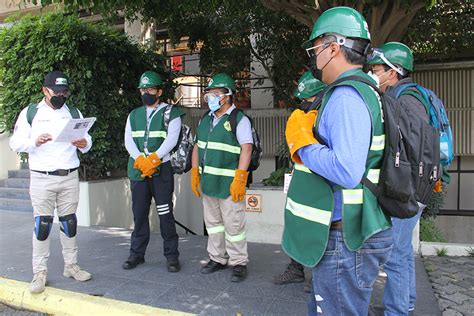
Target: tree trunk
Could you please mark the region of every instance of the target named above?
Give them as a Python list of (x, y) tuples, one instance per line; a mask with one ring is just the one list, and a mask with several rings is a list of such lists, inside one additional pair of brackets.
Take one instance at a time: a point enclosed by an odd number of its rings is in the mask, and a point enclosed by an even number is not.
[(371, 5), (363, 1), (325, 0), (315, 0), (313, 5), (308, 4), (311, 2), (304, 0), (260, 0), (263, 6), (271, 10), (284, 13), (289, 15), (302, 24), (306, 26), (311, 30), (316, 20), (320, 14), (329, 8), (342, 5), (352, 7), (360, 12), (367, 12), (364, 14), (369, 26), (373, 47), (379, 46), (385, 42), (390, 41), (400, 41), (418, 11), (426, 6), (425, 0), (417, 0), (409, 2), (398, 0), (383, 0), (376, 5)]

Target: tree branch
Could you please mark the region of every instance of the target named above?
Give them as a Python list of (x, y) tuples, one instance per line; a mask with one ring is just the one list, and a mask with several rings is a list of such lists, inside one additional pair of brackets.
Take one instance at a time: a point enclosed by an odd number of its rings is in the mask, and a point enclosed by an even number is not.
[(413, 4), (410, 9), (409, 13), (405, 17), (395, 28), (392, 32), (390, 32), (386, 40), (389, 41), (400, 41), (410, 25), (418, 11), (425, 7), (425, 3), (419, 3), (417, 4)]
[(318, 10), (315, 8), (301, 3), (301, 1), (295, 0), (283, 1), (285, 0), (260, 0), (263, 6), (270, 10), (279, 12), (283, 12), (291, 16), (301, 23), (305, 25), (309, 28), (312, 28), (314, 21), (319, 15)]

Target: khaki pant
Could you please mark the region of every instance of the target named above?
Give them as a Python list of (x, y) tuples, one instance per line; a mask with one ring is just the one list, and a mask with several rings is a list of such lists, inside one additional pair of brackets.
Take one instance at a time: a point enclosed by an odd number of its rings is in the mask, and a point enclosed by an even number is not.
[(239, 265), (247, 265), (248, 261), (247, 243), (245, 233), (245, 221), (244, 202), (233, 202), (231, 197), (224, 200), (203, 195), (204, 217), (205, 224), (209, 237), (207, 250), (212, 260), (222, 264), (228, 264), (232, 266)]
[[(58, 217), (76, 213), (79, 200), (79, 183), (78, 172), (77, 170), (65, 176), (48, 175), (36, 172), (30, 172), (30, 195), (34, 212), (34, 217), (41, 216), (54, 216), (54, 211), (56, 208)], [(43, 241), (38, 240), (33, 231), (33, 255), (32, 259), (33, 273), (41, 271), (47, 271), (47, 261), (49, 257), (49, 253), (50, 237)], [(62, 247), (62, 251), (65, 264), (72, 264), (77, 263), (77, 255), (76, 236), (69, 238), (60, 230), (60, 239)]]

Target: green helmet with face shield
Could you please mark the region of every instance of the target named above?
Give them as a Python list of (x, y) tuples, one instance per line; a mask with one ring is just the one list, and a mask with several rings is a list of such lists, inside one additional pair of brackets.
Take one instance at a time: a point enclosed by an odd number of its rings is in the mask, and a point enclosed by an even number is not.
[(221, 88), (230, 90), (229, 92), (235, 93), (236, 89), (236, 87), (234, 79), (230, 76), (224, 73), (220, 73), (213, 76), (209, 82), (206, 91), (212, 89), (219, 89)]
[[(370, 43), (370, 34), (367, 23), (363, 16), (353, 8), (340, 6), (329, 9), (323, 12), (316, 21), (311, 32), (309, 39), (301, 46), (307, 50), (313, 46), (313, 42), (318, 38), (324, 35), (335, 35), (337, 44), (353, 49), (364, 54), (367, 48), (367, 43)], [(366, 40), (365, 44), (358, 43), (350, 38)]]
[(299, 99), (304, 99), (312, 97), (316, 95), (326, 87), (326, 84), (317, 79), (312, 75), (311, 71), (307, 71), (299, 78), (298, 85), (294, 92), (293, 96)]
[(411, 72), (413, 71), (413, 54), (410, 48), (404, 44), (397, 42), (389, 42), (384, 44), (379, 48), (375, 50), (378, 51), (378, 54), (372, 54), (372, 57), (366, 62), (370, 65), (389, 65), (392, 69), (392, 65), (398, 65), (407, 70)]

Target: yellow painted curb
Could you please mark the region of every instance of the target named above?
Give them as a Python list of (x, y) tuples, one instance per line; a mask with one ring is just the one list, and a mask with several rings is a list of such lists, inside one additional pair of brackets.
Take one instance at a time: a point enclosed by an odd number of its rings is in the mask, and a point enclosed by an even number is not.
[(96, 315), (105, 316), (109, 315), (113, 316), (128, 315), (160, 315), (175, 316), (194, 315), (192, 314), (131, 303), (100, 297), (48, 287), (42, 294), (31, 294), (29, 291), (29, 284), (27, 283), (0, 277), (0, 302), (4, 303), (11, 306), (54, 315)]

